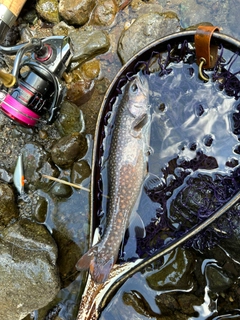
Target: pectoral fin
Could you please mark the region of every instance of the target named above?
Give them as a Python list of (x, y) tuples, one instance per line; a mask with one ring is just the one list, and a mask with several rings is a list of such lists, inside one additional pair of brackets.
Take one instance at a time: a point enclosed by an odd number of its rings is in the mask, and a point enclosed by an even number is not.
[(148, 120), (148, 116), (147, 113), (144, 113), (142, 114), (138, 117), (135, 118), (132, 124), (132, 129), (138, 131), (146, 124)]
[(164, 186), (164, 182), (163, 179), (162, 179), (156, 175), (151, 173), (148, 173), (146, 177), (144, 182), (144, 186), (143, 186), (145, 191), (149, 191), (153, 190), (162, 186)]

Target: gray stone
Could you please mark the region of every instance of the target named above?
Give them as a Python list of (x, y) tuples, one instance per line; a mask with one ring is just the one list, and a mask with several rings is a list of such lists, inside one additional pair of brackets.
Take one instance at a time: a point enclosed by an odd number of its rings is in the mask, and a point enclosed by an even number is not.
[(178, 18), (176, 14), (171, 12), (162, 13), (156, 12), (149, 12), (151, 13), (144, 14), (138, 17), (132, 25), (128, 29), (123, 31), (118, 44), (118, 53), (123, 63), (126, 63), (132, 56), (152, 42), (174, 32), (180, 31), (180, 23)]
[(56, 265), (57, 251), (57, 247), (53, 239), (45, 227), (45, 226), (34, 223), (26, 219), (17, 222), (4, 230), (0, 243), (0, 272), (1, 276), (0, 297), (0, 319), (9, 320), (15, 320), (22, 319), (31, 312), (44, 306), (53, 299), (60, 289), (60, 284), (58, 272)]
[(107, 35), (104, 31), (98, 30), (90, 26), (83, 28), (76, 31), (70, 32), (69, 35), (73, 44), (74, 53), (72, 61), (76, 61), (80, 64), (85, 61), (89, 60), (105, 52), (109, 49), (110, 45), (109, 39)]

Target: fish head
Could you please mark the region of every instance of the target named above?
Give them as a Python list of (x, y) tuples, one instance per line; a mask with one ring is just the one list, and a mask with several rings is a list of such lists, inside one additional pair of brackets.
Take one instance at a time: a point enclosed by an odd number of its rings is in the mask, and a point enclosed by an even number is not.
[(141, 118), (148, 113), (149, 105), (149, 86), (147, 77), (141, 73), (139, 73), (133, 77), (128, 84), (128, 96), (127, 98), (128, 102), (127, 106), (129, 111), (133, 118)]

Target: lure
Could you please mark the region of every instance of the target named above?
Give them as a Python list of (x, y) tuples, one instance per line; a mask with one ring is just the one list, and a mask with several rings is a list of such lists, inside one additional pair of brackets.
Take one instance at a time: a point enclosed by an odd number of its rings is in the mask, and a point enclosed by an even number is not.
[(24, 187), (25, 182), (24, 178), (23, 165), (22, 154), (20, 154), (18, 158), (14, 173), (13, 177), (13, 181), (15, 186), (17, 190), (20, 195), (21, 196), (25, 194)]

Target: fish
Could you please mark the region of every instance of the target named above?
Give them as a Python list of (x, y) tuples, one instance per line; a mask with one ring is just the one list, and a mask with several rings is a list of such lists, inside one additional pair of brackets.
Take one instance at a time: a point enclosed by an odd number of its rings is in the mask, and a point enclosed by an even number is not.
[(81, 257), (76, 265), (76, 269), (80, 271), (88, 269), (94, 282), (99, 283), (104, 283), (108, 278), (110, 272), (118, 257), (119, 251), (125, 232), (129, 225), (129, 220), (133, 220), (132, 216), (138, 216), (136, 210), (137, 209), (143, 183), (147, 173), (147, 162), (149, 149), (150, 131), (149, 87), (147, 77), (141, 72), (134, 76), (123, 88), (123, 96), (117, 107), (114, 119), (114, 123), (107, 166), (108, 188), (108, 201), (106, 217), (106, 226), (102, 238)]

